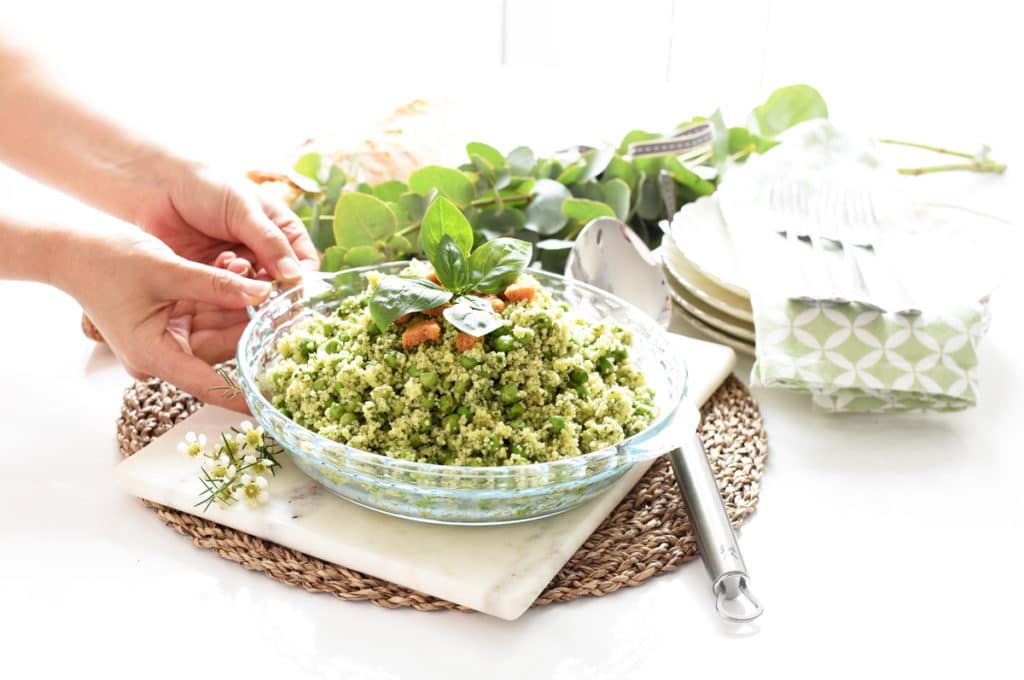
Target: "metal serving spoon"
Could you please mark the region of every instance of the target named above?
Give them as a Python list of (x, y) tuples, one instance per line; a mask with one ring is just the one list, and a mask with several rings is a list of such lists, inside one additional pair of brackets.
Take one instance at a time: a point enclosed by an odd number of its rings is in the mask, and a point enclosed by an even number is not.
[[(740, 623), (750, 621), (761, 615), (763, 607), (750, 591), (748, 574), (712, 470), (697, 431), (701, 417), (695, 404), (688, 401), (681, 405), (679, 419), (688, 431), (684, 443), (668, 454), (694, 527), (705, 566), (712, 580), (717, 613), (728, 621)], [(566, 263), (566, 276), (594, 285), (620, 297), (645, 312), (667, 329), (671, 320), (672, 302), (659, 260), (627, 225), (613, 218), (599, 218), (589, 223), (580, 233), (571, 250)]]

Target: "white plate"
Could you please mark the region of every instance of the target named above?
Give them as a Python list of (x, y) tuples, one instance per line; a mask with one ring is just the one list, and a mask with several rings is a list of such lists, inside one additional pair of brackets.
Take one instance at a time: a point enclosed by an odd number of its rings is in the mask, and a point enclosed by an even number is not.
[[(675, 310), (679, 317), (692, 327), (709, 338), (715, 341), (728, 346), (748, 356), (755, 356), (755, 348), (754, 344), (733, 336), (727, 333), (716, 330), (696, 317), (688, 313), (680, 307), (676, 305)], [(673, 332), (678, 332), (677, 328), (673, 327)]]
[(671, 278), (707, 305), (744, 321), (753, 322), (750, 300), (722, 287), (702, 274), (683, 257), (679, 253), (670, 237), (664, 237), (661, 250), (663, 262)]
[(707, 278), (724, 288), (744, 298), (750, 298), (728, 229), (720, 210), (717, 197), (713, 195), (703, 197), (682, 207), (672, 220), (669, 232), (678, 253)]
[(672, 280), (670, 276), (665, 276), (669, 286), (669, 292), (675, 303), (690, 315), (696, 317), (714, 328), (751, 342), (755, 340), (754, 326), (748, 322), (720, 311), (704, 303)]

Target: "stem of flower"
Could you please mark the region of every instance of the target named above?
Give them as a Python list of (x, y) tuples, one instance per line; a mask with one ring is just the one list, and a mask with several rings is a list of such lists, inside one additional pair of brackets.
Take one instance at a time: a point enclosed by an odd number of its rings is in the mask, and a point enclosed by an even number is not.
[[(493, 205), (498, 202), (498, 198), (484, 198), (475, 200), (469, 204), (473, 207), (480, 207)], [(506, 205), (512, 203), (517, 203), (530, 200), (530, 195), (520, 195), (522, 196), (508, 197), (500, 200)]]
[(899, 174), (911, 176), (917, 176), (939, 172), (954, 171), (965, 171), (1002, 174), (1006, 171), (1007, 165), (986, 159), (981, 161), (974, 161), (970, 163), (950, 164), (916, 168), (902, 168), (898, 169)]
[(956, 156), (973, 160), (976, 157), (972, 154), (950, 150), (945, 148), (916, 143), (889, 139), (880, 139), (879, 141), (882, 143), (920, 149), (948, 155)]

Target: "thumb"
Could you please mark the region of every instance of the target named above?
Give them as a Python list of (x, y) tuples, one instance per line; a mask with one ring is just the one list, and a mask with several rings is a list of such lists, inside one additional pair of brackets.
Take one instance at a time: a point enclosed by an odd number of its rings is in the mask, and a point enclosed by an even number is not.
[(181, 260), (166, 273), (162, 292), (170, 299), (195, 301), (229, 309), (258, 305), (268, 298), (273, 285), (269, 282), (246, 278), (227, 270), (213, 267), (186, 260)]

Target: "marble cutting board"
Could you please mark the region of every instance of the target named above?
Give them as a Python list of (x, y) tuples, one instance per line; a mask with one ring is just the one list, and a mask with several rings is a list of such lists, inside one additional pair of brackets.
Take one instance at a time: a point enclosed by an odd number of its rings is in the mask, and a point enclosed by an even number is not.
[[(647, 470), (650, 463), (637, 465), (603, 495), (561, 515), (524, 523), (486, 527), (435, 525), (400, 519), (365, 509), (329, 494), (302, 473), (284, 456), (282, 467), (271, 482), (271, 501), (256, 510), (240, 504), (224, 509), (212, 505), (203, 516), (216, 522), (338, 564), (508, 620), (516, 619), (526, 610), (565, 563)], [(242, 419), (237, 413), (207, 405), (116, 467), (119, 484), (130, 494), (191, 513), (201, 488), (197, 475), (197, 462), (178, 453), (176, 447), (187, 431), (203, 432), (212, 440)], [(690, 396), (702, 404), (732, 371), (736, 354), (728, 347), (678, 335), (673, 336), (690, 369)]]

